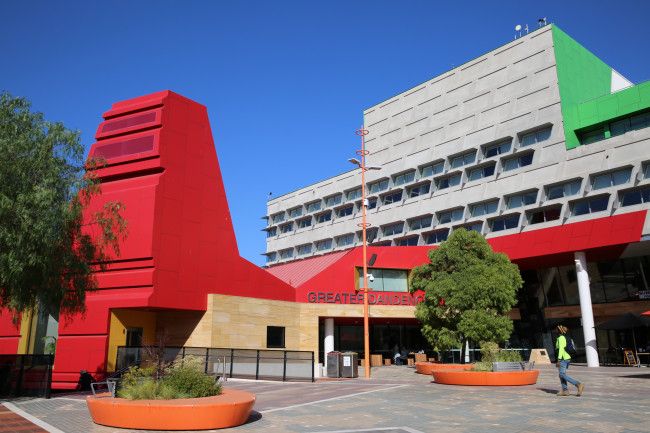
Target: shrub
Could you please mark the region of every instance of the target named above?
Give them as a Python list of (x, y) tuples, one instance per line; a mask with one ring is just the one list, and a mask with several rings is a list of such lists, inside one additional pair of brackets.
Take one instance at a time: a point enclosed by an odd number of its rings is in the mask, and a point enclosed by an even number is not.
[(498, 344), (494, 342), (481, 342), (480, 347), (481, 345), (481, 352), (482, 358), (481, 358), (483, 362), (496, 362), (500, 351)]
[(521, 354), (517, 351), (500, 349), (497, 343), (491, 342), (481, 342), (481, 349), (482, 361), (477, 363), (473, 366), (472, 371), (492, 371), (492, 362), (518, 362), (522, 361)]
[(472, 368), (472, 372), (473, 371), (487, 372), (492, 371), (492, 362), (484, 361), (480, 361), (482, 362), (477, 362), (473, 364)]
[(520, 352), (512, 350), (500, 350), (497, 355), (497, 361), (502, 362), (518, 362), (522, 361), (522, 358)]
[(175, 362), (165, 370), (162, 378), (156, 379), (157, 371), (155, 366), (143, 368), (137, 367), (132, 367), (123, 375), (121, 388), (118, 392), (119, 397), (132, 400), (149, 399), (171, 399), (204, 397), (217, 395), (221, 394), (221, 385), (215, 382), (214, 378), (204, 373), (201, 360), (188, 357), (183, 360)]

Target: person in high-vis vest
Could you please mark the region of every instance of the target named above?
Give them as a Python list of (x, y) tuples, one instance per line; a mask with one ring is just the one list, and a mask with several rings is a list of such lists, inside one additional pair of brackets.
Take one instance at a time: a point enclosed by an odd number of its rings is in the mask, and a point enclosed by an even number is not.
[(570, 395), (567, 383), (570, 383), (577, 387), (577, 396), (581, 396), (584, 390), (584, 384), (574, 379), (567, 375), (567, 370), (570, 364), (571, 358), (570, 354), (565, 350), (567, 346), (567, 340), (565, 335), (568, 331), (567, 327), (562, 325), (558, 325), (557, 328), (559, 335), (556, 341), (557, 364), (556, 365), (559, 370), (559, 376), (562, 388), (562, 390), (556, 395), (561, 396), (566, 396)]

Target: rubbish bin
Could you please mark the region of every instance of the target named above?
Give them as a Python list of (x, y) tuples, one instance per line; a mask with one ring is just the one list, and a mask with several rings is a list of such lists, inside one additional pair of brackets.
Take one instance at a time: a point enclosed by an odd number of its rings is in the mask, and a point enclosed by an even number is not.
[(341, 355), (341, 377), (350, 378), (354, 378), (358, 377), (358, 354), (355, 352), (346, 352)]
[(326, 370), (326, 374), (328, 378), (337, 378), (341, 377), (341, 353), (337, 351), (333, 351), (328, 353), (327, 354)]

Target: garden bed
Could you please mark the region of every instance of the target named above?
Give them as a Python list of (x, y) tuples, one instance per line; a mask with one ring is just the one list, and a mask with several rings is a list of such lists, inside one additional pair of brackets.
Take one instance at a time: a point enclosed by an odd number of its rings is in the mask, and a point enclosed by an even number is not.
[(498, 372), (474, 371), (434, 370), (432, 373), (435, 383), (451, 385), (482, 386), (515, 386), (532, 385), (536, 383), (539, 375), (539, 370), (511, 371)]
[(153, 430), (203, 430), (233, 427), (243, 424), (249, 417), (255, 402), (255, 395), (248, 392), (232, 389), (224, 389), (220, 395), (210, 397), (164, 400), (129, 400), (121, 398), (87, 396), (87, 405), (94, 422), (105, 426), (134, 429)]

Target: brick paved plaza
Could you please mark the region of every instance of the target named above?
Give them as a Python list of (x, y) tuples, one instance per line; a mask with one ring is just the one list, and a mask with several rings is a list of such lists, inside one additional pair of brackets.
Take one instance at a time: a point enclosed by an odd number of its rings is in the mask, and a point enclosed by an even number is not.
[[(538, 384), (534, 386), (499, 388), (445, 386), (431, 383), (431, 378), (415, 374), (411, 367), (384, 367), (373, 369), (373, 379), (367, 381), (362, 379), (308, 383), (279, 383), (230, 380), (226, 386), (253, 391), (257, 396), (255, 411), (248, 423), (237, 428), (221, 431), (262, 432), (378, 432), (384, 433), (445, 432), (528, 432), (578, 432), (637, 433), (650, 431), (650, 368), (601, 367), (595, 370), (580, 366), (571, 366), (570, 374), (586, 383), (585, 396), (557, 397), (559, 383), (555, 367), (543, 366)], [(51, 432), (80, 433), (105, 433), (130, 431), (99, 426), (92, 423), (81, 395), (67, 395), (49, 399), (23, 399), (9, 402), (8, 408), (41, 421), (40, 426)], [(0, 432), (43, 432), (37, 425), (30, 428), (14, 419), (11, 424), (4, 422), (12, 413), (0, 412)]]

